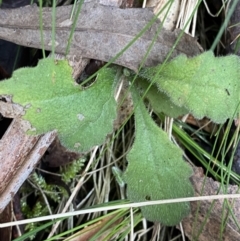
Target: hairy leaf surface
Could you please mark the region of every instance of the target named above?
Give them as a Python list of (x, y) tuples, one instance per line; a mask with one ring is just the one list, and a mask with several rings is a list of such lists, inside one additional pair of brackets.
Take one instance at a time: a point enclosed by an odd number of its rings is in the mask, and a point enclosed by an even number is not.
[[(180, 117), (178, 116), (184, 115), (188, 113), (188, 110), (184, 107), (180, 107), (174, 104), (166, 94), (159, 90), (155, 84), (153, 84), (149, 89), (147, 93), (146, 92), (146, 97), (149, 101), (155, 113), (163, 113), (170, 117), (175, 118)], [(149, 82), (142, 78), (139, 78), (137, 82), (138, 85), (144, 94), (145, 92), (148, 88), (150, 84)]]
[(35, 129), (31, 134), (41, 134), (56, 129), (63, 145), (72, 150), (79, 151), (86, 151), (95, 145), (101, 144), (104, 140), (107, 134), (113, 130), (113, 121), (116, 117), (116, 103), (114, 99), (114, 90), (113, 86), (115, 75), (115, 71), (111, 69), (106, 70), (104, 69), (98, 74), (96, 82), (86, 90), (80, 88), (71, 77), (71, 69), (66, 61), (57, 61), (49, 58), (39, 61), (38, 67), (32, 68), (25, 68), (15, 71), (11, 79), (0, 82), (0, 95), (7, 94), (13, 96), (13, 102), (18, 103), (26, 108), (26, 114), (22, 117), (29, 121)]
[[(159, 65), (155, 67), (143, 69), (139, 74), (143, 77), (156, 82), (159, 89), (167, 94), (176, 105), (182, 107), (186, 107), (195, 117), (200, 119), (204, 117), (208, 117), (217, 123), (221, 123), (225, 122), (227, 118), (230, 118), (239, 113), (238, 105), (240, 100), (239, 92), (240, 94), (240, 64), (239, 57), (233, 55), (224, 57), (219, 57), (215, 58), (212, 52), (209, 51), (193, 58), (188, 58), (184, 55), (180, 55), (172, 61), (163, 66)], [(158, 76), (155, 77), (156, 73)]]
[[(135, 114), (135, 129), (136, 127), (135, 141), (129, 154), (127, 155), (128, 165), (127, 169), (123, 176), (124, 181), (127, 183), (127, 192), (129, 200), (136, 202), (152, 200), (159, 200), (193, 196), (194, 194), (192, 186), (189, 179), (192, 173), (190, 166), (182, 160), (182, 151), (170, 142), (165, 132), (164, 132), (154, 123), (146, 109), (141, 99), (136, 92), (133, 95), (134, 103), (136, 107)], [(189, 203), (177, 203), (175, 204), (167, 204), (142, 207), (142, 211), (145, 218), (152, 221), (157, 221), (170, 226), (175, 225), (181, 221), (190, 211), (190, 207)]]

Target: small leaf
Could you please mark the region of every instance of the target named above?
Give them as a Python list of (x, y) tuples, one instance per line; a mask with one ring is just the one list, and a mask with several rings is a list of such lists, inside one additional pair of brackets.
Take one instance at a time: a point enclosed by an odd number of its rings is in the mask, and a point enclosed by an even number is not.
[[(177, 106), (184, 107), (197, 118), (201, 119), (206, 116), (217, 123), (221, 123), (225, 122), (227, 118), (231, 118), (239, 113), (239, 108), (240, 76), (239, 70), (240, 68), (239, 57), (233, 55), (224, 57), (219, 57), (215, 58), (212, 52), (210, 51), (189, 59), (185, 55), (180, 55), (172, 61), (162, 66), (161, 65), (145, 69), (140, 71), (139, 75), (150, 80), (155, 80), (158, 87), (161, 91), (165, 92)], [(155, 79), (155, 75), (160, 71), (159, 76)]]
[[(134, 202), (169, 199), (193, 196), (194, 194), (192, 186), (189, 179), (192, 173), (192, 170), (188, 164), (182, 160), (182, 151), (170, 142), (165, 132), (162, 131), (153, 121), (149, 115), (141, 99), (136, 92), (133, 95), (134, 103), (136, 107), (135, 114), (135, 123), (136, 132), (135, 141), (129, 154), (127, 155), (128, 165), (127, 169), (123, 176), (123, 180), (127, 183), (127, 190), (128, 198)], [(158, 221), (166, 225), (171, 226), (178, 224), (190, 211), (190, 207), (189, 203), (177, 203), (175, 204), (170, 204), (147, 206), (141, 208), (144, 217), (151, 221)]]
[[(159, 90), (155, 84), (153, 84), (148, 91), (145, 97), (148, 99), (155, 113), (163, 113), (170, 117), (175, 118), (180, 117), (178, 116), (184, 115), (188, 113), (187, 109), (184, 107), (180, 107), (174, 104), (166, 94)], [(142, 78), (138, 78), (137, 83), (144, 95), (145, 92), (148, 88), (150, 84), (149, 82)]]
[(81, 89), (74, 81), (71, 76), (71, 69), (66, 61), (56, 61), (49, 58), (39, 61), (38, 67), (32, 68), (25, 68), (15, 71), (11, 79), (0, 82), (0, 95), (7, 94), (13, 96), (13, 102), (18, 103), (26, 108), (26, 113), (23, 118), (29, 121), (36, 130), (31, 132), (31, 134), (41, 134), (55, 129), (58, 131), (59, 137), (63, 145), (72, 150), (81, 152), (89, 150), (92, 146), (100, 144), (103, 142), (107, 134), (113, 130), (113, 121), (116, 117), (116, 103), (114, 97), (114, 90), (113, 86), (115, 75), (115, 71), (111, 69), (104, 69), (100, 71), (94, 84), (85, 90)]

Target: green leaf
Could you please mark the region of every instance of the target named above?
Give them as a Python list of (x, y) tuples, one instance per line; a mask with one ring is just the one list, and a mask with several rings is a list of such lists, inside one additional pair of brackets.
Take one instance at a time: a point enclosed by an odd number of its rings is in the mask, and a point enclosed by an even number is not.
[(59, 137), (63, 145), (72, 150), (83, 152), (89, 150), (92, 146), (97, 145), (102, 143), (108, 133), (112, 132), (113, 128), (113, 121), (116, 117), (116, 102), (114, 98), (114, 86), (115, 71), (111, 69), (104, 69), (100, 71), (94, 84), (85, 90), (81, 89), (75, 82), (71, 76), (72, 70), (66, 61), (57, 61), (49, 58), (39, 61), (38, 67), (32, 68), (25, 68), (15, 71), (11, 79), (0, 82), (0, 95), (7, 94), (13, 96), (13, 102), (18, 103), (26, 108), (26, 113), (23, 118), (29, 121), (36, 130), (31, 132), (31, 134), (41, 134), (55, 129), (58, 131)]
[[(134, 202), (153, 200), (171, 199), (176, 198), (193, 196), (194, 194), (192, 186), (189, 179), (192, 173), (192, 169), (190, 167), (182, 158), (182, 151), (170, 142), (165, 132), (162, 131), (153, 121), (149, 115), (141, 99), (136, 92), (133, 95), (134, 103), (136, 107), (135, 114), (135, 129), (136, 127), (135, 141), (129, 154), (127, 155), (128, 165), (127, 169), (123, 176), (123, 180), (127, 183), (127, 194), (129, 199)], [(184, 203), (168, 204), (142, 207), (141, 209), (145, 218), (151, 221), (158, 221), (166, 225), (171, 226), (178, 224), (190, 211), (190, 206), (188, 202)]]
[[(180, 107), (174, 104), (166, 94), (159, 90), (155, 84), (153, 84), (149, 89), (145, 96), (149, 101), (155, 113), (163, 113), (170, 117), (175, 118), (180, 117), (178, 116), (184, 115), (188, 113), (188, 110), (184, 107)], [(149, 82), (142, 78), (138, 78), (137, 83), (144, 95), (145, 92), (148, 88), (150, 84)]]
[[(240, 99), (239, 95), (240, 89), (239, 57), (233, 55), (224, 57), (215, 58), (212, 52), (208, 51), (194, 58), (188, 58), (184, 55), (180, 55), (172, 61), (164, 65), (160, 65), (140, 71), (139, 75), (152, 81), (155, 80), (159, 89), (168, 95), (176, 106), (184, 107), (197, 118), (201, 119), (205, 116), (208, 117), (217, 123), (221, 123), (225, 122), (227, 118), (231, 118), (239, 113), (239, 109), (238, 106)], [(158, 76), (155, 78), (156, 73)]]

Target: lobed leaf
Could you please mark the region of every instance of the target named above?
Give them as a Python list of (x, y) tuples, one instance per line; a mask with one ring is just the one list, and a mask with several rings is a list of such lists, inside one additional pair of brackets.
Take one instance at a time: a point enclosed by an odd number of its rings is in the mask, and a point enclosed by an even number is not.
[[(188, 164), (182, 160), (182, 151), (170, 142), (165, 132), (164, 132), (154, 123), (146, 109), (141, 99), (135, 91), (132, 96), (136, 107), (135, 112), (135, 129), (136, 127), (135, 141), (127, 157), (129, 163), (126, 171), (123, 175), (123, 179), (127, 184), (127, 194), (129, 199), (134, 202), (153, 200), (171, 199), (176, 198), (194, 196), (193, 188), (190, 182), (189, 178), (192, 174), (192, 170)], [(185, 203), (180, 203), (159, 205), (147, 206), (141, 208), (144, 217), (151, 221), (158, 221), (166, 225), (171, 226), (178, 224), (185, 216), (189, 214), (190, 206), (187, 202)]]
[(174, 104), (180, 107), (184, 107), (197, 118), (209, 117), (212, 120), (217, 123), (223, 123), (228, 118), (236, 117), (239, 113), (240, 89), (240, 66), (239, 57), (234, 55), (223, 57), (215, 57), (211, 51), (208, 51), (198, 56), (191, 58), (181, 55), (176, 58), (172, 61), (166, 64), (144, 69), (140, 71), (139, 75), (151, 81), (155, 81), (155, 82), (159, 89), (168, 95)]
[(82, 152), (89, 150), (92, 146), (97, 145), (102, 143), (108, 133), (112, 132), (113, 128), (113, 121), (116, 117), (116, 103), (114, 97), (114, 90), (113, 86), (115, 75), (115, 71), (111, 69), (104, 69), (100, 71), (94, 84), (85, 90), (81, 89), (79, 85), (76, 84), (71, 75), (72, 70), (66, 61), (58, 61), (48, 58), (49, 59), (40, 60), (38, 66), (34, 68), (23, 68), (15, 71), (11, 79), (0, 82), (0, 95), (12, 95), (12, 101), (25, 107), (26, 113), (23, 118), (29, 121), (35, 130), (28, 133), (33, 134), (41, 134), (56, 129), (63, 145), (72, 150)]

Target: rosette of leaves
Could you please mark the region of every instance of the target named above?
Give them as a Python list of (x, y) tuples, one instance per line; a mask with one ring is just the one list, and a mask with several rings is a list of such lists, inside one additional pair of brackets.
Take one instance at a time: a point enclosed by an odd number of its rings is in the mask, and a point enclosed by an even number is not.
[[(190, 59), (182, 55), (165, 64), (141, 70), (138, 74), (136, 84), (131, 87), (134, 102), (135, 126), (135, 141), (127, 156), (128, 166), (123, 176), (123, 180), (127, 183), (129, 199), (134, 202), (175, 198), (193, 196), (193, 189), (189, 180), (192, 173), (191, 167), (183, 161), (181, 150), (174, 146), (163, 131), (156, 125), (149, 115), (139, 94), (139, 89), (149, 101), (155, 111), (165, 113), (176, 118), (179, 114), (191, 113), (197, 118), (207, 117), (218, 123), (222, 123), (228, 118), (237, 117), (239, 112), (239, 59), (235, 56), (231, 56), (215, 58), (211, 52), (206, 52), (198, 56)], [(21, 117), (30, 122), (33, 128), (28, 134), (41, 134), (56, 129), (63, 145), (69, 149), (80, 152), (88, 151), (92, 147), (103, 143), (107, 135), (113, 131), (113, 122), (116, 117), (117, 105), (114, 96), (117, 79), (116, 68), (104, 68), (99, 71), (95, 82), (85, 90), (75, 83), (71, 76), (71, 69), (65, 61), (55, 61), (51, 59), (45, 59), (40, 61), (38, 66), (34, 68), (27, 68), (16, 70), (11, 79), (0, 82), (0, 95), (11, 95), (13, 102), (22, 105), (25, 109), (25, 114)], [(175, 225), (185, 216), (189, 213), (189, 203), (168, 204), (152, 206), (146, 206), (141, 208), (144, 216), (151, 221), (159, 221), (167, 225)], [(132, 75), (126, 77), (131, 81)], [(169, 105), (171, 111), (167, 110)]]

